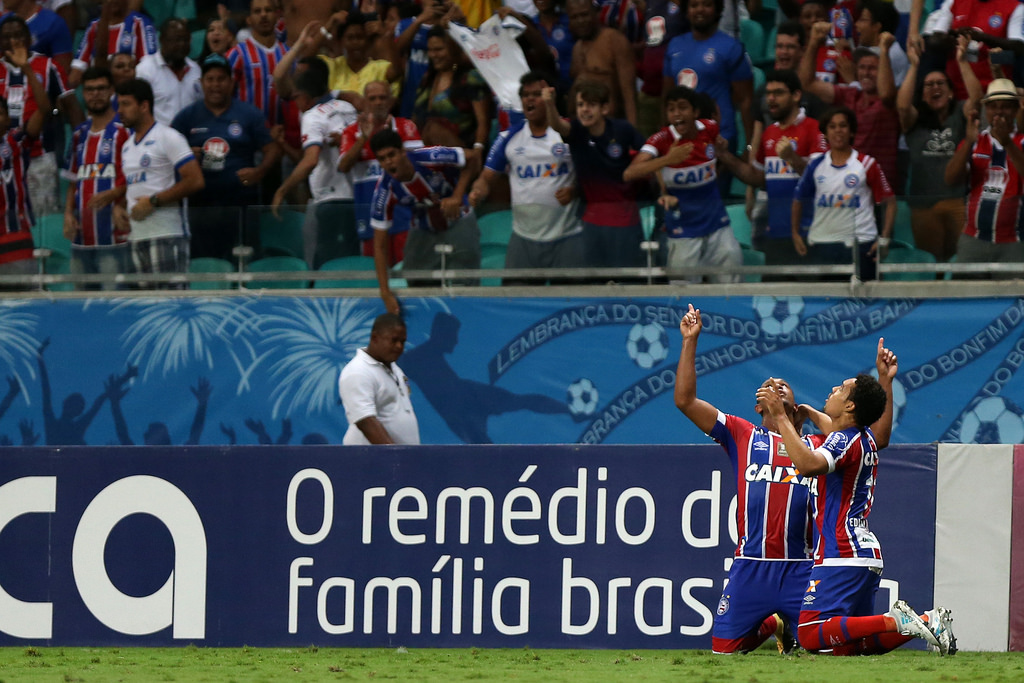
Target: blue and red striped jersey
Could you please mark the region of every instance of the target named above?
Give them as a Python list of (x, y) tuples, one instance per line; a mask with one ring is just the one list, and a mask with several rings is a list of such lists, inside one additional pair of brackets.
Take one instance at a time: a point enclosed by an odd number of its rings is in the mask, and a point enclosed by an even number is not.
[[(968, 165), (969, 174), (967, 202), (967, 218), (964, 234), (984, 242), (1001, 244), (1021, 241), (1024, 237), (1024, 230), (1021, 219), (1021, 198), (1024, 193), (1024, 181), (1013, 164), (1009, 161), (1006, 150), (992, 138), (987, 128), (979, 134), (972, 150)], [(1024, 134), (1014, 133), (1011, 137), (1013, 145), (1021, 146), (1024, 142)]]
[(665, 157), (672, 147), (691, 143), (695, 146), (689, 157), (678, 166), (666, 166), (659, 170), (667, 192), (678, 199), (678, 206), (665, 213), (665, 228), (670, 238), (683, 238), (702, 237), (729, 226), (729, 220), (717, 182), (717, 162), (714, 144), (719, 134), (719, 126), (715, 121), (708, 119), (696, 120), (696, 136), (691, 139), (683, 139), (675, 126), (668, 126), (651, 136), (640, 151), (654, 157)]
[(282, 102), (273, 83), (273, 71), (288, 50), (284, 44), (278, 41), (269, 49), (250, 37), (239, 43), (228, 52), (227, 56), (235, 81), (237, 98), (254, 106), (263, 112), (270, 126), (283, 123)]
[(739, 557), (770, 560), (809, 560), (811, 556), (812, 528), (810, 501), (810, 488), (813, 478), (800, 475), (788, 455), (781, 435), (738, 417), (719, 412), (717, 421), (709, 435), (725, 449), (736, 475), (737, 493), (737, 529), (739, 540), (735, 555)]
[[(131, 54), (138, 63), (145, 56), (156, 53), (158, 49), (156, 31), (150, 19), (139, 13), (130, 12), (121, 23), (109, 27), (108, 43), (105, 47), (107, 55), (122, 54)], [(91, 64), (97, 49), (105, 49), (96, 45), (97, 19), (89, 25), (82, 40), (77, 56), (72, 63), (72, 67), (77, 70), (84, 70)]]
[(21, 129), (11, 129), (0, 140), (0, 178), (2, 189), (0, 193), (0, 206), (4, 219), (0, 225), (0, 264), (32, 258), (33, 242), (30, 228), (34, 222), (26, 179), (32, 141)]
[(111, 246), (127, 242), (127, 235), (116, 233), (114, 229), (112, 203), (98, 210), (88, 208), (87, 204), (94, 195), (125, 184), (121, 161), (121, 147), (131, 134), (126, 127), (115, 119), (100, 131), (91, 131), (91, 121), (87, 120), (74, 131), (72, 143), (71, 170), (77, 177), (75, 189), (75, 211), (80, 223), (80, 231), (74, 241), (75, 245), (90, 247)]
[(814, 513), (818, 536), (814, 554), (815, 563), (827, 565), (882, 567), (882, 557), (880, 545), (866, 523), (873, 504), (878, 458), (877, 446), (870, 428), (860, 429), (856, 427), (830, 433), (815, 451), (825, 457), (829, 463), (829, 473), (816, 476), (813, 488)]
[[(407, 182), (400, 181), (386, 173), (382, 175), (374, 191), (370, 226), (378, 230), (388, 230), (391, 226), (396, 205), (408, 206), (412, 211), (410, 227), (436, 232), (447, 230), (449, 223), (442, 211), (440, 201), (445, 198), (451, 196), (458, 182), (458, 176), (465, 164), (465, 154), (462, 148), (436, 146), (406, 151), (415, 169), (414, 176)], [(468, 204), (463, 200), (459, 219), (469, 212)]]

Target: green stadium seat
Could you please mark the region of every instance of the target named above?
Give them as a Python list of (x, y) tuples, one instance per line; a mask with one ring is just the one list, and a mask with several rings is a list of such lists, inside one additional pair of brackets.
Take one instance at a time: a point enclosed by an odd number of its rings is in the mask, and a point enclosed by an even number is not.
[(749, 219), (746, 214), (744, 203), (728, 204), (726, 208), (734, 235), (743, 247), (750, 247), (752, 243), (752, 227)]
[[(893, 239), (882, 263), (891, 264), (924, 263), (937, 263), (934, 255), (926, 251), (917, 249), (909, 243)], [(935, 279), (935, 274), (930, 272), (909, 272), (905, 273), (885, 273), (882, 278), (887, 281), (926, 281)]]
[(763, 62), (765, 68), (769, 68), (769, 65), (774, 65), (775, 55), (775, 43), (776, 43), (778, 27), (773, 25), (766, 37), (765, 46), (765, 52), (763, 58)]
[(650, 204), (640, 208), (641, 225), (643, 230), (644, 238), (647, 242), (651, 240), (657, 226), (656, 205)]
[(202, 52), (205, 44), (206, 29), (199, 29), (191, 33), (190, 50), (189, 55), (193, 60), (197, 59)]
[(280, 210), (281, 219), (276, 218), (271, 212), (267, 211), (260, 215), (260, 241), (262, 252), (258, 257), (289, 256), (300, 258), (305, 258), (304, 248), (303, 227), (305, 216), (303, 212), (286, 209)]
[[(764, 266), (766, 262), (766, 258), (764, 253), (747, 246), (741, 245), (743, 258), (743, 265), (748, 266)], [(746, 274), (743, 278), (745, 282), (762, 282), (762, 274)]]
[[(481, 244), (481, 269), (485, 270), (494, 269), (504, 269), (507, 247), (503, 245), (490, 243)], [(501, 278), (485, 278), (481, 278), (481, 286), (500, 286), (502, 283)]]
[(512, 210), (500, 210), (485, 214), (477, 219), (481, 235), (481, 244), (489, 244), (507, 246), (512, 233)]
[(36, 224), (32, 229), (36, 248), (48, 249), (70, 260), (71, 242), (64, 236), (63, 229), (64, 213), (53, 213), (44, 215), (38, 218)]
[(897, 202), (897, 212), (893, 234), (893, 239), (908, 243), (911, 247), (915, 245), (913, 234), (911, 215), (911, 210), (908, 203), (900, 198)]
[[(359, 271), (373, 273), (375, 269), (374, 258), (370, 256), (357, 255), (336, 258), (328, 261), (321, 265), (319, 269), (320, 272), (331, 271)], [(313, 284), (314, 288), (377, 288), (378, 284), (376, 278), (365, 279), (314, 280)]]
[(759, 61), (765, 52), (765, 37), (764, 28), (756, 21), (749, 19), (740, 19), (740, 39), (747, 51), (753, 61)]
[[(305, 261), (297, 257), (283, 256), (276, 256), (259, 259), (248, 264), (248, 271), (257, 273), (264, 272), (308, 272), (308, 267)], [(309, 280), (279, 280), (269, 281), (253, 280), (245, 286), (250, 289), (303, 289), (309, 287)]]
[[(236, 266), (227, 260), (211, 257), (201, 257), (190, 259), (189, 273), (217, 273), (224, 274), (236, 272)], [(217, 281), (194, 281), (190, 283), (190, 290), (218, 290), (231, 289), (235, 287), (235, 283), (225, 280)]]

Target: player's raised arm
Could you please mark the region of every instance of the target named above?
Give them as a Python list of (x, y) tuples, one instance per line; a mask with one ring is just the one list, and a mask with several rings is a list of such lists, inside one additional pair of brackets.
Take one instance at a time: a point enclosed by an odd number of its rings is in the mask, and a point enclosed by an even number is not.
[(804, 422), (810, 420), (822, 434), (829, 434), (832, 430), (832, 420), (830, 416), (808, 404), (801, 404), (797, 406), (794, 425), (799, 433)]
[(885, 410), (880, 418), (870, 426), (875, 437), (876, 445), (879, 450), (886, 447), (890, 441), (894, 415), (893, 382), (898, 370), (897, 355), (884, 346), (884, 338), (879, 338), (876, 357), (876, 365), (879, 383), (886, 392), (886, 403)]
[(689, 309), (680, 322), (680, 331), (682, 335), (682, 345), (677, 369), (674, 396), (676, 406), (685, 415), (704, 433), (709, 433), (714, 426), (717, 419), (718, 411), (714, 406), (696, 397), (696, 377), (695, 360), (697, 341), (702, 328), (700, 311), (689, 304)]

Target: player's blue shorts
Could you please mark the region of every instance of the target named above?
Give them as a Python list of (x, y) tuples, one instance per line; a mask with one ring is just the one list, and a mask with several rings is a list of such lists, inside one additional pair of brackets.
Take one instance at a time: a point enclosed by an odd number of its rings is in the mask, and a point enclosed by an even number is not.
[(801, 624), (826, 619), (835, 616), (870, 616), (875, 614), (875, 599), (880, 583), (881, 575), (879, 570), (867, 567), (833, 566), (819, 566), (814, 567), (810, 574), (810, 580), (803, 599), (803, 607), (799, 621)]
[(735, 558), (729, 573), (729, 579), (719, 603), (714, 621), (712, 638), (731, 641), (741, 639), (757, 630), (763, 621), (773, 613), (778, 613), (789, 622), (795, 631), (803, 597), (807, 587), (812, 566), (812, 561), (769, 561)]

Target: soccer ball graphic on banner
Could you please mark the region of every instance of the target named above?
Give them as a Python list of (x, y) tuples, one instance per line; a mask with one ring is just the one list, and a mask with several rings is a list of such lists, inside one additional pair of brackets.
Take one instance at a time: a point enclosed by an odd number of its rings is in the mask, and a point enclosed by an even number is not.
[(796, 328), (800, 321), (800, 315), (805, 307), (802, 297), (797, 296), (785, 297), (763, 296), (753, 297), (752, 306), (759, 319), (762, 331), (769, 335), (775, 336), (789, 333)]
[(628, 354), (635, 364), (644, 369), (649, 369), (667, 358), (669, 347), (668, 335), (665, 330), (660, 324), (653, 322), (644, 324), (638, 323), (631, 328), (628, 334), (626, 346)]
[(989, 396), (977, 400), (965, 414), (960, 429), (960, 443), (993, 444), (1007, 444), (1024, 443), (1024, 411), (1010, 400), (1000, 396)]
[(567, 403), (570, 413), (574, 416), (585, 416), (593, 414), (597, 408), (599, 397), (598, 391), (590, 379), (584, 378), (573, 381), (568, 387), (567, 394)]

